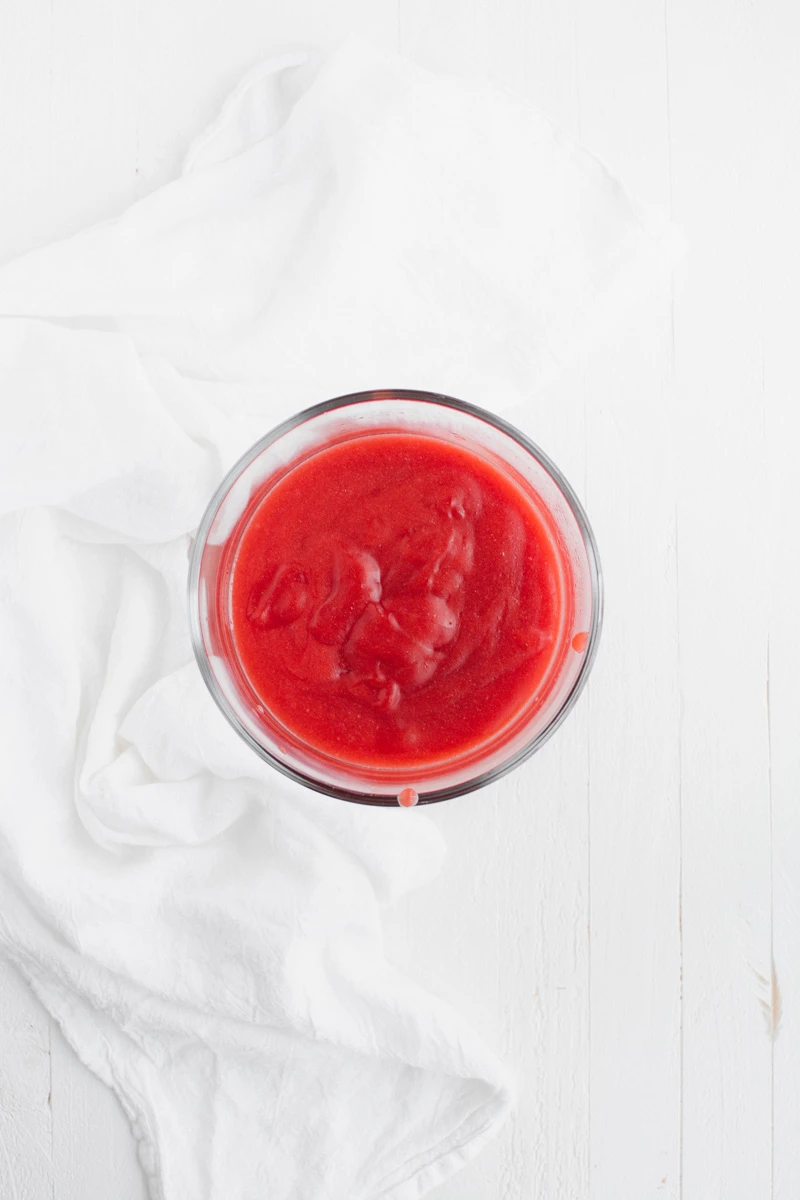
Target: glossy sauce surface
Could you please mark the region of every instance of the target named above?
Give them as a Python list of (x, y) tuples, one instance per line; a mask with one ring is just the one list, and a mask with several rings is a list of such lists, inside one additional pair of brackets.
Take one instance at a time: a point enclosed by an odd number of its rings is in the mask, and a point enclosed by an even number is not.
[(234, 651), (252, 688), (272, 716), (313, 749), (356, 765), (426, 766), (474, 750), (541, 704), (566, 652), (571, 616), (569, 569), (551, 518), (538, 500), (479, 454), (428, 435), (386, 432), (370, 434), (328, 446), (291, 469), (247, 513), (232, 537), (229, 609)]

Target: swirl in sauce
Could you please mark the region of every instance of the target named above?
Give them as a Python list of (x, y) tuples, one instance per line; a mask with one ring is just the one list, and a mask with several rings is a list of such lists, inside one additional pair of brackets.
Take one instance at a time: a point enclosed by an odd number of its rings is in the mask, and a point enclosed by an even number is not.
[(571, 602), (568, 564), (552, 521), (541, 501), (476, 452), (424, 434), (373, 433), (330, 445), (290, 469), (250, 510), (236, 531), (230, 588), (230, 615), (235, 651), (254, 691), (276, 719), (312, 748), (355, 764), (424, 766), (476, 748), (542, 702), (568, 646)]

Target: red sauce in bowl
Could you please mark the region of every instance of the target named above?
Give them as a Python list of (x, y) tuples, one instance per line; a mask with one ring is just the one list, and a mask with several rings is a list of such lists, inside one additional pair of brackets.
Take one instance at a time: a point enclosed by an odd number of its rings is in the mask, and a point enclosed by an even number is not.
[(543, 705), (571, 643), (572, 587), (569, 563), (550, 514), (532, 489), (480, 453), (431, 435), (389, 431), (371, 433), (330, 444), (295, 465), (251, 502), (229, 540), (230, 566), (226, 573), (232, 649), (250, 688), (272, 718), (313, 751), (360, 766), (429, 767), (498, 744)]

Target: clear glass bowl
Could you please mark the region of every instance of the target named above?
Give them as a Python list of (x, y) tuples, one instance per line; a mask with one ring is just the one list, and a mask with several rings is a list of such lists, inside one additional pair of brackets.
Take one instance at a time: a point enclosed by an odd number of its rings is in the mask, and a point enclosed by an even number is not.
[[(548, 457), (523, 434), (502, 419), (464, 401), (420, 391), (388, 390), (357, 393), (328, 401), (294, 415), (255, 444), (230, 471), (210, 501), (194, 542), (189, 573), (189, 614), (193, 648), (203, 677), (218, 707), (249, 746), (276, 769), (301, 784), (340, 799), (379, 805), (396, 804), (399, 792), (408, 786), (416, 790), (421, 804), (445, 800), (478, 789), (523, 763), (554, 733), (574, 705), (584, 685), (596, 655), (602, 620), (602, 579), (596, 544), (587, 517), (571, 487)], [(300, 461), (332, 442), (374, 431), (424, 432), (477, 452), (537, 494), (553, 518), (573, 578), (573, 652), (567, 655), (543, 703), (498, 743), (425, 770), (357, 766), (321, 753), (272, 719), (236, 663), (226, 606), (226, 571), (232, 557), (228, 543), (249, 505)]]

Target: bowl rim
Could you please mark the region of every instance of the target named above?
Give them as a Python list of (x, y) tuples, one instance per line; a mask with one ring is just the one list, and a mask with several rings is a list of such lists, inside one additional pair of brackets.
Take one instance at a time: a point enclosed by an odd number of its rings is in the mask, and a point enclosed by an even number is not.
[(437, 803), (471, 793), (499, 779), (525, 762), (551, 738), (571, 712), (585, 686), (597, 655), (604, 614), (603, 577), (596, 540), (585, 510), (569, 482), (548, 455), (524, 433), (498, 415), (473, 404), (442, 393), (400, 388), (363, 391), (341, 395), (301, 410), (274, 427), (247, 450), (228, 471), (210, 499), (193, 539), (188, 576), (189, 629), (194, 655), (204, 681), (217, 706), (235, 730), (258, 756), (291, 780), (317, 792), (340, 800), (376, 806), (397, 807), (396, 796), (358, 791), (319, 780), (286, 763), (259, 743), (242, 723), (221, 688), (212, 669), (203, 639), (199, 600), (200, 571), (206, 541), (219, 508), (241, 474), (267, 448), (302, 423), (335, 409), (384, 400), (403, 400), (431, 404), (457, 410), (490, 424), (514, 440), (546, 470), (564, 497), (579, 527), (588, 559), (592, 602), (591, 619), (584, 656), (577, 677), (556, 713), (542, 730), (509, 758), (474, 777), (446, 787), (419, 794), (419, 804)]

